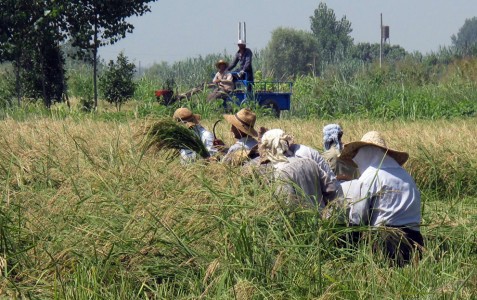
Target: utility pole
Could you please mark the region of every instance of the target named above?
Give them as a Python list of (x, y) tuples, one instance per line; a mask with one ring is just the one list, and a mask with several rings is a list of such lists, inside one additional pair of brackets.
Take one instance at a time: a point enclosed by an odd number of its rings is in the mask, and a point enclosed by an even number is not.
[(382, 67), (383, 51), (383, 29), (382, 12), (380, 15), (381, 22), (380, 20), (380, 58), (379, 60), (380, 64), (380, 68)]
[(386, 41), (387, 39), (389, 42), (389, 26), (383, 26), (382, 12), (381, 14), (380, 35), (381, 35), (380, 42), (380, 68), (382, 67), (382, 63), (384, 56), (383, 51), (384, 53), (383, 45)]

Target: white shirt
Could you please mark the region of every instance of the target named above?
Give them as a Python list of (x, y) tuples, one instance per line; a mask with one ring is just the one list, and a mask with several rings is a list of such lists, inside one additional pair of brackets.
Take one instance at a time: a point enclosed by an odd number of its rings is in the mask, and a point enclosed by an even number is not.
[[(208, 151), (211, 156), (217, 153), (217, 149), (215, 148), (213, 144), (214, 140), (214, 137), (212, 133), (199, 124), (198, 124), (191, 128), (192, 129), (196, 135), (200, 138), (205, 147)], [(181, 161), (182, 163), (186, 163), (194, 161), (197, 157), (197, 153), (189, 149), (181, 149), (180, 152), (181, 157)]]
[(418, 231), (421, 220), (421, 204), (420, 193), (412, 177), (391, 157), (385, 154), (382, 149), (372, 146), (366, 146), (361, 148), (353, 159), (358, 166), (361, 175), (358, 179), (342, 183), (341, 186), (346, 199), (350, 206), (349, 218), (351, 223), (357, 225), (362, 224), (374, 226), (409, 226), (410, 228)]
[(298, 144), (292, 144), (289, 149), (293, 157), (303, 158), (307, 158), (313, 160), (318, 165), (320, 173), (319, 180), (320, 178), (320, 185), (322, 193), (326, 200), (332, 201), (336, 196), (341, 194), (340, 186), (337, 180), (335, 175), (327, 163), (317, 150), (307, 146)]
[(246, 136), (236, 141), (236, 143), (230, 147), (227, 153), (228, 154), (238, 150), (251, 150), (254, 146), (258, 144), (257, 140), (252, 137), (248, 136)]
[(274, 178), (283, 181), (276, 192), (288, 195), (288, 202), (295, 201), (305, 205), (310, 205), (317, 206), (320, 210), (324, 208), (326, 204), (323, 198), (320, 182), (320, 168), (317, 163), (310, 159), (306, 158), (288, 157), (288, 162), (279, 162), (274, 164), (273, 166), (275, 170), (274, 174)]

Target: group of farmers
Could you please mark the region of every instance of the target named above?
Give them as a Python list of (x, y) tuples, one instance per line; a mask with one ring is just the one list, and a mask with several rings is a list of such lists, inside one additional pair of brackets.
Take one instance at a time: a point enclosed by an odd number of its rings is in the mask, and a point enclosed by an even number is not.
[[(344, 145), (341, 140), (343, 132), (338, 124), (329, 124), (323, 128), (323, 141), (325, 151), (321, 154), (313, 148), (295, 143), (292, 136), (280, 129), (255, 128), (256, 116), (250, 109), (244, 108), (234, 114), (224, 115), (236, 142), (228, 148), (209, 131), (200, 124), (200, 116), (192, 113), (188, 108), (178, 108), (173, 115), (174, 120), (182, 123), (197, 134), (211, 155), (215, 155), (222, 162), (255, 170), (277, 183), (277, 191), (288, 206), (316, 207), (324, 217), (329, 217), (331, 209), (326, 208), (344, 207), (346, 223), (351, 226), (371, 226), (381, 242), (380, 250), (395, 264), (402, 266), (410, 262), (412, 257), (419, 258), (423, 244), (423, 239), (420, 233), (421, 211), (420, 193), (413, 179), (407, 171), (402, 167), (409, 157), (408, 153), (389, 148), (381, 132), (372, 131), (365, 134), (360, 141), (351, 142)], [(196, 157), (194, 152), (184, 148), (181, 152), (182, 163), (192, 162)], [(352, 240), (360, 239), (353, 235)]]

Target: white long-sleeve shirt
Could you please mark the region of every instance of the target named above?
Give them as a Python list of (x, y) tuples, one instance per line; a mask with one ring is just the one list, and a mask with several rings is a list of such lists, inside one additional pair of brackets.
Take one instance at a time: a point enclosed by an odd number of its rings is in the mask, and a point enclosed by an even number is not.
[[(207, 150), (211, 156), (217, 153), (217, 149), (215, 148), (213, 144), (214, 140), (214, 137), (212, 133), (199, 124), (196, 124), (192, 129), (197, 135), (201, 140)], [(182, 149), (180, 150), (181, 162), (186, 163), (194, 161), (197, 157), (197, 153), (189, 149)]]
[(236, 143), (231, 146), (228, 151), (227, 154), (233, 153), (234, 151), (241, 150), (250, 150), (255, 146), (258, 144), (257, 140), (252, 137), (248, 136), (242, 138), (237, 140)]
[(282, 181), (277, 190), (278, 193), (288, 195), (289, 201), (295, 201), (304, 205), (310, 205), (318, 207), (320, 210), (324, 208), (326, 204), (320, 183), (322, 181), (321, 176), (321, 170), (316, 162), (308, 158), (288, 157), (288, 162), (280, 162), (273, 164), (274, 172), (274, 179)]
[(341, 192), (340, 187), (335, 175), (328, 164), (318, 151), (310, 147), (304, 145), (296, 144), (292, 144), (289, 149), (293, 157), (301, 158), (305, 158), (313, 160), (318, 166), (320, 171), (319, 182), (322, 193), (326, 200), (331, 201), (337, 196), (339, 196)]
[(361, 148), (353, 159), (358, 166), (361, 175), (358, 179), (345, 182), (341, 184), (344, 195), (350, 209), (349, 214), (350, 223), (357, 225), (386, 226), (405, 226), (418, 231), (421, 220), (421, 202), (420, 193), (413, 179), (407, 171), (381, 149), (373, 146), (366, 146)]

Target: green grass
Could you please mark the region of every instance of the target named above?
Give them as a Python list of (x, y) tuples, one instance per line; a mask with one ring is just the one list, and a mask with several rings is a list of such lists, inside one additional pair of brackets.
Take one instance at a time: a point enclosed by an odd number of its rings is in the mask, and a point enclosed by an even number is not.
[[(402, 122), (343, 121), (346, 141), (360, 137), (366, 129), (379, 129), (388, 137), (395, 133), (401, 138), (388, 141), (393, 147), (411, 152), (411, 160), (407, 167), (414, 174), (423, 194), (423, 233), (426, 239), (426, 250), (420, 263), (399, 269), (390, 267), (364, 243), (355, 248), (339, 246), (339, 240), (349, 229), (319, 218), (314, 210), (290, 211), (272, 196), (274, 187), (264, 184), (260, 179), (220, 164), (204, 163), (183, 166), (176, 160), (171, 162), (161, 155), (150, 153), (144, 156), (134, 136), (145, 123), (139, 119), (120, 122), (112, 122), (86, 116), (81, 119), (41, 117), (18, 121), (8, 118), (0, 123), (0, 194), (0, 268), (3, 278), (0, 282), (0, 296), (7, 298), (63, 299), (267, 299), (271, 298), (286, 299), (475, 299), (477, 286), (476, 194), (466, 184), (475, 185), (470, 168), (456, 168), (462, 161), (453, 160), (455, 150), (470, 167), (476, 164), (477, 141), (466, 136), (477, 129), (476, 121), (462, 120), (406, 123)], [(281, 127), (294, 134), (296, 139), (320, 149), (322, 120), (311, 121), (259, 119), (258, 126)], [(443, 179), (454, 184), (442, 189), (435, 173), (424, 174), (432, 166), (441, 170)], [(217, 128), (220, 136), (226, 136), (226, 125)], [(454, 128), (460, 128), (463, 136), (455, 137)], [(208, 127), (214, 120), (203, 120)]]

